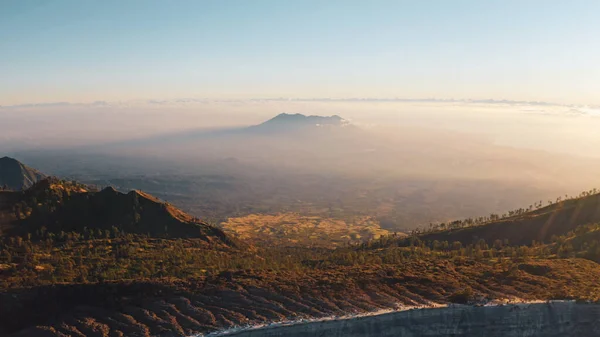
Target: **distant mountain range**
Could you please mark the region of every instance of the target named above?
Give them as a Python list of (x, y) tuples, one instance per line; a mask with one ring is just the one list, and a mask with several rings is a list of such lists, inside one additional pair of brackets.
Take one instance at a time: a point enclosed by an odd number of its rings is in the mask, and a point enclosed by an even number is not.
[(118, 153), (128, 157), (148, 154), (165, 159), (180, 162), (221, 160), (227, 158), (234, 158), (245, 164), (279, 164), (283, 161), (293, 166), (306, 166), (308, 162), (324, 164), (339, 163), (339, 156), (352, 161), (356, 160), (355, 154), (359, 154), (381, 146), (382, 142), (376, 140), (375, 136), (337, 115), (329, 116), (318, 116), (282, 113), (260, 124), (243, 127), (207, 130), (194, 130), (102, 145), (90, 148), (86, 152)]
[(14, 159), (9, 157), (2, 157), (0, 160), (0, 188), (15, 190), (21, 190), (29, 188), (35, 183), (45, 177), (45, 175), (38, 171), (29, 167)]

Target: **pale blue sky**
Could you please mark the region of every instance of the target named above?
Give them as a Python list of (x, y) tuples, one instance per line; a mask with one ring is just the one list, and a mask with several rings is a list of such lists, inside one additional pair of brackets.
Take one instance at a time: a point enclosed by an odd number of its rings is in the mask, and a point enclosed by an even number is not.
[(100, 100), (160, 99), (192, 97), (199, 98), (321, 97), (485, 98), (547, 101), (578, 104), (600, 104), (600, 19), (600, 1), (564, 0), (418, 0), (411, 1), (257, 0), (174, 1), (126, 0), (0, 0), (0, 105), (64, 101), (81, 102)]

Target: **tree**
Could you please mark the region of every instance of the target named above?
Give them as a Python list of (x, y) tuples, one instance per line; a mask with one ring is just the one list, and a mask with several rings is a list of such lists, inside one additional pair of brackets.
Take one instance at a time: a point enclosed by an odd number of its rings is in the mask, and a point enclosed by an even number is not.
[(454, 293), (449, 296), (449, 301), (453, 303), (466, 304), (471, 303), (474, 299), (474, 293), (472, 289), (472, 288), (468, 287), (468, 286)]

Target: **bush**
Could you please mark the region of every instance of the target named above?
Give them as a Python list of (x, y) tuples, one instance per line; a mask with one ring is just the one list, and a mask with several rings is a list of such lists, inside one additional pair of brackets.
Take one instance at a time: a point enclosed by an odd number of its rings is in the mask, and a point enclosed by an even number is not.
[(466, 288), (460, 290), (450, 295), (448, 299), (450, 302), (460, 304), (468, 304), (474, 301), (474, 295), (475, 295), (473, 291), (470, 287), (466, 287)]

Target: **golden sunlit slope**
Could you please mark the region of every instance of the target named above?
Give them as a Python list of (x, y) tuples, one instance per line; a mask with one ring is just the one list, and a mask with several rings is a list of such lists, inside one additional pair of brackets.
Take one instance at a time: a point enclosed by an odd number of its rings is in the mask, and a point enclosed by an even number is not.
[(292, 246), (311, 246), (334, 247), (346, 244), (350, 242), (354, 243), (374, 239), (390, 234), (392, 233), (380, 227), (379, 222), (369, 217), (356, 217), (350, 220), (335, 219), (317, 216), (305, 216), (295, 213), (281, 213), (276, 215), (258, 214), (252, 214), (242, 217), (230, 218), (221, 225), (225, 232), (241, 239), (248, 240), (254, 244)]
[(482, 239), (492, 244), (496, 240), (508, 240), (509, 244), (522, 245), (530, 244), (534, 241), (539, 242), (549, 242), (553, 236), (563, 235), (573, 230), (579, 226), (591, 223), (600, 222), (600, 194), (588, 193), (584, 196), (573, 199), (564, 200), (540, 209), (482, 225), (464, 228), (452, 229), (426, 234), (420, 238), (424, 240), (433, 240), (453, 242), (458, 241), (469, 244)]

